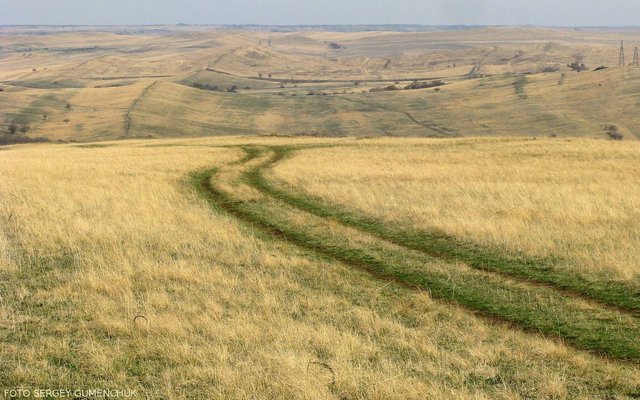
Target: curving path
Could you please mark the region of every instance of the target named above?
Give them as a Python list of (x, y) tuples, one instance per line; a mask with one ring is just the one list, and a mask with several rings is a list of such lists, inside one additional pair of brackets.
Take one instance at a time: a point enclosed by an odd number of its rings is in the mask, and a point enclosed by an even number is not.
[(489, 249), (448, 236), (440, 232), (425, 230), (412, 230), (357, 213), (292, 190), (265, 178), (264, 171), (303, 147), (268, 146), (244, 146), (245, 158), (220, 169), (202, 171), (192, 175), (192, 183), (216, 210), (233, 215), (251, 227), (280, 240), (284, 240), (308, 252), (313, 256), (339, 261), (351, 267), (364, 270), (378, 279), (390, 281), (417, 290), (427, 291), (436, 299), (463, 307), (487, 318), (508, 323), (514, 327), (555, 337), (574, 347), (594, 352), (607, 357), (640, 364), (640, 291), (636, 288), (615, 282), (587, 281), (555, 267), (554, 260), (538, 260)]

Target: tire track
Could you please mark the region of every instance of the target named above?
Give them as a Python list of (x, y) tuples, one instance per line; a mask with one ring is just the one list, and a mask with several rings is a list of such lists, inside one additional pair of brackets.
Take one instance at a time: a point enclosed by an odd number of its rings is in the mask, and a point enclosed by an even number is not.
[(420, 121), (415, 118), (410, 112), (406, 111), (402, 111), (396, 110), (372, 103), (369, 103), (365, 101), (353, 99), (341, 96), (333, 96), (342, 100), (371, 107), (377, 109), (389, 112), (399, 113), (404, 115), (412, 122), (418, 125), (428, 129), (442, 136), (447, 137), (460, 137), (461, 135), (447, 128), (442, 128), (435, 125)]
[(132, 124), (132, 119), (131, 115), (137, 106), (140, 101), (145, 97), (150, 89), (157, 84), (157, 80), (152, 83), (144, 88), (140, 95), (134, 100), (129, 108), (125, 114), (124, 138), (130, 137), (130, 132)]
[[(558, 338), (574, 347), (595, 353), (606, 358), (629, 361), (635, 365), (640, 359), (640, 342), (634, 339), (640, 334), (640, 321), (633, 316), (613, 313), (595, 304), (585, 304), (548, 287), (532, 285), (525, 281), (514, 281), (499, 274), (469, 269), (451, 263), (450, 271), (429, 268), (430, 262), (413, 251), (377, 238), (372, 242), (367, 238), (376, 236), (352, 227), (330, 229), (332, 218), (319, 216), (290, 204), (267, 192), (263, 200), (236, 198), (234, 194), (218, 188), (211, 178), (222, 171), (215, 169), (192, 175), (193, 184), (212, 206), (239, 219), (251, 227), (318, 255), (367, 272), (376, 278), (392, 282), (414, 290), (427, 291), (439, 301), (466, 309), (493, 321), (503, 322), (514, 328)], [(255, 186), (253, 179), (288, 154), (270, 147), (244, 146), (246, 157), (229, 167), (242, 169), (229, 183)]]
[(440, 80), (448, 78), (444, 76), (440, 77), (439, 76), (421, 77), (403, 77), (379, 79), (298, 79), (292, 79), (270, 78), (266, 77), (258, 78), (258, 77), (242, 75), (214, 68), (210, 66), (204, 69), (216, 73), (241, 79), (265, 81), (280, 83), (296, 83), (300, 84), (329, 83), (354, 84), (355, 82), (360, 83), (368, 83), (372, 82), (377, 83), (383, 83), (401, 81), (413, 81)]
[(476, 245), (461, 243), (454, 238), (439, 232), (435, 233), (409, 230), (397, 230), (373, 218), (361, 217), (349, 211), (332, 209), (324, 203), (320, 204), (312, 199), (301, 197), (293, 193), (278, 189), (269, 183), (262, 173), (263, 170), (271, 168), (296, 150), (286, 147), (274, 147), (274, 157), (259, 170), (255, 170), (247, 182), (256, 189), (289, 205), (322, 218), (332, 218), (345, 225), (407, 249), (421, 252), (436, 258), (447, 259), (465, 263), (471, 267), (482, 271), (504, 275), (531, 285), (546, 287), (576, 298), (595, 303), (612, 311), (640, 316), (640, 291), (637, 287), (611, 284), (603, 288), (595, 287), (592, 283), (579, 280), (576, 276), (554, 269), (552, 260), (533, 260), (522, 256), (514, 257), (505, 257), (495, 252), (488, 252)]

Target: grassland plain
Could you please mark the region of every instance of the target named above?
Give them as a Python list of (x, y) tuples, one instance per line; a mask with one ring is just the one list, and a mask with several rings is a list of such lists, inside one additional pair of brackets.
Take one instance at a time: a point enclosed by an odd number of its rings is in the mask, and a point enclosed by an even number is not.
[[(45, 144), (0, 147), (0, 388), (97, 387), (137, 389), (145, 398), (536, 399), (623, 399), (640, 397), (640, 229), (640, 148), (637, 143), (640, 69), (631, 66), (592, 70), (617, 59), (619, 40), (640, 41), (639, 30), (573, 30), (512, 27), (417, 33), (365, 32), (279, 32), (183, 27), (22, 28), (0, 28), (0, 140), (11, 123), (29, 128), (26, 137), (87, 144)], [(445, 80), (440, 89), (398, 90), (415, 80)], [(605, 127), (615, 125), (624, 142), (583, 139), (608, 138)], [(589, 65), (579, 74), (566, 65), (573, 62)], [(93, 141), (162, 137), (158, 140)], [(458, 138), (489, 135), (519, 138)], [(375, 139), (370, 136), (424, 137)]]
[[(0, 93), (5, 121), (13, 120), (31, 125), (30, 136), (83, 141), (123, 137), (123, 126), (128, 126), (128, 137), (147, 137), (206, 136), (230, 134), (272, 134), (330, 136), (471, 136), (484, 135), (525, 136), (525, 132), (534, 132), (536, 136), (578, 136), (607, 139), (603, 124), (615, 124), (626, 140), (636, 140), (635, 124), (636, 88), (640, 83), (638, 69), (575, 74), (566, 77), (563, 85), (557, 86), (560, 73), (529, 76), (521, 82), (522, 76), (503, 76), (452, 83), (438, 93), (430, 90), (421, 90), (363, 93), (347, 87), (325, 90), (312, 87), (314, 93), (326, 93), (309, 96), (305, 87), (278, 89), (269, 91), (251, 90), (240, 93), (225, 93), (200, 90), (173, 82), (147, 79), (122, 87), (70, 89), (55, 91), (40, 89), (26, 89)], [(619, 107), (602, 107), (610, 96), (619, 102)], [(519, 93), (514, 83), (522, 83)], [(606, 86), (600, 86), (600, 80), (607, 80)]]
[[(239, 176), (255, 189), (268, 195), (266, 200), (262, 200), (245, 191), (219, 189), (207, 183), (208, 175), (199, 178), (201, 190), (212, 198), (219, 206), (240, 218), (292, 243), (365, 270), (375, 276), (418, 289), (427, 290), (437, 298), (448, 300), (493, 317), (515, 323), (525, 328), (559, 336), (579, 347), (597, 351), (618, 358), (635, 360), (640, 358), (640, 353), (636, 338), (639, 334), (637, 316), (639, 296), (627, 293), (624, 287), (612, 290), (613, 285), (608, 285), (604, 294), (615, 293), (613, 297), (601, 296), (601, 302), (614, 307), (600, 307), (573, 302), (574, 296), (565, 296), (565, 286), (560, 293), (554, 292), (556, 281), (546, 281), (551, 287), (527, 287), (486, 272), (515, 272), (521, 269), (537, 270), (543, 278), (553, 274), (547, 265), (502, 258), (496, 253), (483, 252), (477, 247), (463, 246), (445, 237), (422, 236), (421, 238), (429, 248), (405, 245), (409, 235), (397, 234), (389, 241), (388, 233), (366, 227), (367, 219), (357, 220), (342, 213), (330, 213), (306, 200), (272, 189), (261, 177), (260, 170), (281, 159), (284, 154), (276, 149), (272, 158), (245, 171)], [(433, 257), (446, 261), (461, 261), (482, 271), (472, 271), (452, 265), (447, 268), (437, 268), (432, 261)], [(247, 148), (246, 163), (259, 157), (265, 151), (255, 148)], [(591, 297), (591, 293), (583, 292), (577, 284), (572, 293)], [(423, 250), (426, 256), (415, 254), (410, 250)], [(559, 282), (571, 281), (572, 277), (565, 275)], [(529, 276), (525, 275), (522, 283), (529, 284)], [(622, 300), (628, 309), (617, 305)], [(297, 209), (287, 210), (287, 203)]]
[(339, 152), (321, 148), (306, 150), (275, 166), (271, 176), (285, 182), (291, 187), (334, 203), (384, 220), (417, 229), (433, 228), (460, 238), (467, 238), (488, 246), (495, 246), (540, 257), (555, 255), (562, 259), (562, 266), (577, 274), (597, 276), (640, 284), (637, 264), (640, 232), (635, 222), (640, 218), (640, 173), (638, 169), (640, 150), (635, 143), (622, 144), (589, 140), (466, 139), (451, 141), (414, 141), (413, 146), (399, 145), (382, 140), (376, 145), (346, 147)]
[[(611, 66), (618, 56), (619, 40), (640, 41), (638, 30), (574, 30), (512, 27), (417, 33), (367, 32), (278, 32), (190, 27), (88, 27), (80, 31), (57, 28), (3, 28), (0, 37), (0, 134), (4, 135), (12, 123), (29, 126), (26, 136), (66, 141), (87, 141), (151, 137), (187, 137), (241, 134), (340, 136), (572, 136), (608, 138), (603, 125), (616, 125), (625, 140), (638, 140), (638, 102), (640, 68)], [(442, 80), (447, 84), (438, 90), (382, 90), (407, 87), (415, 79), (426, 81)], [(578, 74), (567, 65), (577, 62), (587, 64), (586, 70)], [(610, 68), (593, 71), (602, 64)]]
[[(228, 212), (238, 206), (287, 229), (309, 228), (308, 233), (331, 245), (373, 250), (370, 256), (415, 275), (430, 271), (455, 277), (470, 270), (465, 265), (402, 250), (364, 232), (301, 211), (255, 188), (246, 173), (270, 160), (266, 145), (333, 145), (325, 149), (308, 149), (309, 167), (331, 153), (343, 160), (397, 150), (430, 158), (459, 146), (489, 153), (509, 144), (518, 149), (525, 141), (455, 139), (451, 141), (317, 139), (213, 138), (207, 139), (111, 142), (87, 145), (38, 145), (4, 148), (0, 162), (2, 193), (0, 244), (2, 268), (0, 381), (4, 387), (97, 386), (133, 388), (151, 398), (490, 398), (632, 398), (639, 394), (637, 365), (591, 354), (554, 339), (486, 318), (426, 291), (369, 273), (317, 247), (305, 247), (272, 235), (258, 225), (244, 222)], [(580, 299), (544, 294), (536, 287), (529, 289), (532, 303), (559, 301), (586, 316), (597, 306)], [(625, 166), (625, 148), (602, 142), (575, 141), (574, 145), (617, 154), (610, 162)], [(380, 177), (404, 166), (404, 158), (380, 158)], [(196, 184), (202, 183), (235, 201), (204, 197)], [(276, 175), (300, 165), (298, 155), (275, 166)], [(541, 141), (539, 152), (553, 152), (558, 141)], [(636, 323), (625, 314), (618, 315), (619, 323)], [(302, 170), (311, 181), (316, 180), (310, 170)], [(522, 284), (504, 281), (500, 283), (517, 288)], [(358, 162), (351, 173), (359, 177)], [(358, 205), (355, 195), (349, 207)]]

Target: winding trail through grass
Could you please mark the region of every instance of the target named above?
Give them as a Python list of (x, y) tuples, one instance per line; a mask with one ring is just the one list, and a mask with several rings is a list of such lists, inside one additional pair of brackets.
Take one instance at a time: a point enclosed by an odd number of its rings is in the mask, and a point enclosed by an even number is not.
[(132, 118), (132, 114), (138, 105), (138, 104), (148, 93), (151, 88), (157, 84), (157, 81), (154, 81), (143, 89), (139, 96), (135, 98), (131, 105), (127, 110), (125, 114), (125, 118), (124, 137), (129, 137), (133, 121)]
[(553, 266), (553, 260), (536, 260), (484, 248), (476, 244), (466, 243), (439, 232), (411, 230), (339, 207), (269, 182), (262, 173), (301, 147), (242, 146), (246, 154), (242, 160), (220, 169), (203, 171), (192, 176), (192, 183), (214, 208), (232, 215), (254, 228), (295, 245), (318, 257), (328, 258), (365, 271), (377, 278), (389, 281), (417, 290), (425, 290), (439, 300), (465, 308), (490, 319), (502, 321), (522, 329), (556, 337), (577, 348), (588, 350), (610, 358), (640, 362), (640, 328), (638, 292), (629, 292), (627, 287), (609, 282), (584, 281)]
[(440, 127), (430, 123), (420, 121), (413, 116), (410, 112), (398, 110), (378, 104), (360, 100), (358, 100), (343, 96), (334, 96), (337, 98), (346, 101), (367, 106), (372, 108), (394, 113), (400, 113), (407, 117), (411, 122), (436, 133), (431, 137), (460, 137), (461, 135), (451, 129), (444, 127)]
[(530, 284), (542, 284), (562, 291), (567, 294), (586, 298), (621, 312), (629, 312), (640, 316), (640, 288), (620, 282), (588, 280), (561, 269), (554, 267), (555, 259), (536, 259), (522, 255), (508, 254), (507, 252), (489, 248), (470, 242), (466, 242), (436, 230), (418, 230), (380, 220), (376, 218), (345, 209), (338, 205), (331, 205), (322, 199), (309, 196), (270, 182), (264, 176), (263, 172), (295, 152), (296, 148), (280, 146), (272, 148), (273, 154), (270, 161), (259, 168), (247, 172), (247, 177), (251, 185), (265, 193), (293, 206), (324, 218), (330, 218), (398, 245), (437, 257), (463, 262), (474, 268), (503, 274), (520, 279)]

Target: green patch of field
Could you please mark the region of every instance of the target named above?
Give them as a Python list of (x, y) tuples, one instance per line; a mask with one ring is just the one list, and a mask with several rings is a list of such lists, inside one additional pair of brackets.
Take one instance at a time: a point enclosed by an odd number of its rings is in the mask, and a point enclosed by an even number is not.
[(86, 87), (86, 83), (82, 81), (78, 80), (68, 79), (64, 79), (56, 80), (52, 79), (50, 80), (21, 80), (7, 81), (6, 83), (11, 85), (25, 88), (38, 89), (56, 89), (77, 88), (81, 88)]
[[(319, 201), (311, 200), (271, 187), (261, 175), (261, 170), (282, 159), (288, 152), (280, 148), (268, 159), (257, 166), (246, 169), (237, 184), (243, 182), (263, 192), (268, 197), (246, 201), (234, 194), (220, 189), (209, 181), (212, 171), (195, 177), (197, 187), (219, 207), (267, 233), (325, 257), (329, 257), (370, 273), (375, 277), (411, 288), (428, 291), (437, 298), (476, 310), (489, 317), (507, 321), (525, 329), (556, 336), (577, 347), (621, 359), (640, 361), (640, 346), (634, 338), (640, 333), (640, 321), (635, 313), (624, 310), (637, 310), (638, 299), (632, 290), (614, 285), (600, 287), (583, 283), (550, 268), (547, 261), (517, 258), (486, 250), (474, 245), (465, 245), (437, 232), (405, 232), (396, 227), (388, 227), (369, 218), (321, 205)], [(262, 150), (251, 149), (247, 154), (246, 163), (262, 155)], [(530, 282), (532, 278), (549, 285), (535, 285)], [(609, 305), (621, 308), (611, 313)], [(464, 266), (460, 261), (467, 263), (474, 269)], [(524, 279), (514, 281), (510, 276)]]
[(526, 75), (521, 75), (516, 78), (516, 79), (513, 84), (516, 95), (522, 100), (527, 99), (528, 97), (525, 92), (525, 87), (527, 83), (527, 79)]

